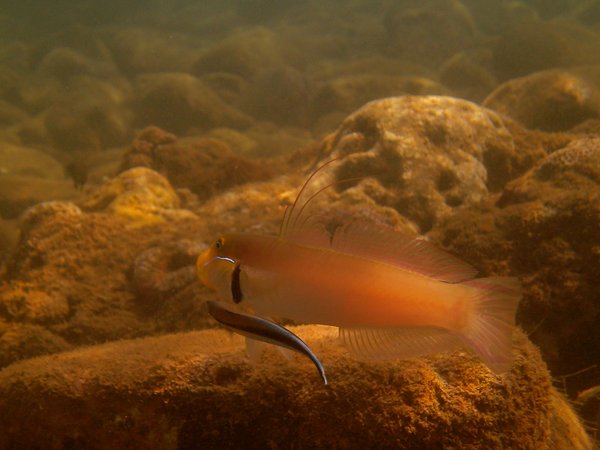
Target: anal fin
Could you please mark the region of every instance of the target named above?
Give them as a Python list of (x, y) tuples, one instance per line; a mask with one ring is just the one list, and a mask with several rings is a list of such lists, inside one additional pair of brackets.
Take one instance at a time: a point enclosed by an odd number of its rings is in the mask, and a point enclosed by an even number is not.
[(461, 341), (459, 337), (444, 329), (432, 327), (392, 327), (380, 328), (354, 327), (352, 328), (339, 328), (339, 334), (340, 338), (349, 351), (360, 359), (375, 360), (381, 360), (397, 358), (410, 358), (429, 354), (452, 351), (461, 346)]

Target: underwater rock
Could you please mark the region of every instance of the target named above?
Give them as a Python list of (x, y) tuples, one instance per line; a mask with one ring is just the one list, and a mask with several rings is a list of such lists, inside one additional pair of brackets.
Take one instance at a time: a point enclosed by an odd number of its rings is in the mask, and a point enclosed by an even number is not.
[(302, 182), (302, 178), (279, 177), (271, 181), (250, 183), (246, 185), (233, 187), (206, 200), (196, 212), (199, 216), (207, 218), (207, 225), (211, 238), (222, 234), (224, 230), (256, 233), (263, 234), (276, 234), (279, 230), (280, 223), (286, 207), (292, 204), (297, 191)]
[(463, 100), (448, 97), (426, 96), (419, 97), (407, 96), (372, 101), (346, 118), (337, 131), (322, 144), (329, 157), (341, 157), (341, 165), (336, 176), (338, 180), (360, 176), (372, 176), (388, 193), (379, 196), (377, 203), (393, 208), (407, 218), (418, 224), (422, 232), (426, 232), (440, 219), (455, 212), (458, 208), (477, 204), (487, 197), (490, 191), (501, 189), (506, 182), (524, 171), (545, 154), (538, 142), (526, 142), (525, 132), (508, 119), (503, 118), (492, 111)]
[(42, 114), (50, 143), (55, 148), (68, 152), (98, 150), (124, 144), (131, 135), (131, 128), (132, 116), (125, 103), (129, 96), (130, 87), (128, 82), (122, 79), (114, 79), (109, 82), (84, 76), (76, 77), (66, 86), (59, 89), (52, 105)]
[(112, 213), (130, 220), (132, 226), (141, 226), (159, 221), (179, 219), (194, 219), (195, 215), (190, 211), (179, 209), (180, 201), (176, 193), (167, 179), (160, 174), (150, 169), (143, 167), (136, 167), (125, 171), (96, 189), (79, 202), (81, 209), (88, 212), (103, 211)]
[(16, 139), (6, 139), (27, 146), (40, 148), (41, 147), (47, 146), (50, 141), (44, 120), (45, 118), (43, 114), (39, 114), (33, 117), (28, 117), (8, 128), (7, 128)]
[(306, 125), (308, 119), (309, 107), (313, 89), (306, 76), (301, 72), (289, 66), (284, 66), (271, 69), (265, 69), (258, 74), (251, 87), (246, 102), (247, 109), (257, 118), (268, 120), (281, 125), (295, 125), (299, 126)]
[(160, 73), (139, 75), (134, 82), (134, 95), (133, 106), (136, 116), (136, 123), (140, 126), (156, 125), (171, 132), (184, 134), (193, 128), (203, 130), (218, 126), (226, 126), (235, 128), (247, 126), (252, 122), (251, 118), (223, 101), (203, 82), (191, 75), (184, 73)]
[(194, 49), (190, 39), (181, 34), (170, 31), (167, 38), (162, 30), (138, 28), (118, 29), (112, 34), (108, 43), (117, 64), (124, 73), (131, 75), (142, 73), (152, 73), (173, 71), (182, 72), (189, 71), (191, 63), (197, 57), (198, 51)]
[(0, 310), (4, 316), (11, 320), (21, 322), (25, 321), (32, 323), (50, 323), (65, 320), (69, 314), (69, 307), (67, 299), (61, 294), (57, 294), (45, 291), (39, 291), (34, 287), (25, 283), (17, 286), (13, 289), (0, 288)]
[(280, 39), (269, 29), (261, 27), (254, 27), (235, 32), (208, 50), (196, 60), (192, 68), (192, 73), (198, 76), (213, 73), (224, 72), (239, 75), (249, 80), (265, 69), (282, 66), (283, 62), (280, 46)]
[(317, 64), (310, 66), (307, 70), (311, 78), (317, 80), (320, 84), (338, 78), (343, 78), (361, 74), (394, 76), (397, 77), (405, 77), (426, 78), (434, 76), (431, 70), (417, 63), (386, 56), (375, 53), (363, 56), (357, 56), (349, 60), (329, 59), (323, 59)]
[(0, 367), (5, 367), (17, 361), (42, 355), (61, 352), (69, 350), (74, 347), (61, 337), (42, 326), (34, 324), (15, 322), (17, 323), (7, 323), (0, 318)]
[(18, 241), (18, 237), (19, 231), (15, 220), (6, 220), (0, 216), (0, 278), (2, 277), (3, 271), (3, 263), (9, 256)]
[(598, 51), (600, 47), (600, 40), (596, 34), (573, 22), (540, 22), (534, 21), (524, 23), (508, 29), (499, 37), (493, 49), (493, 58), (495, 73), (499, 80), (503, 81), (547, 69), (599, 63)]
[(422, 77), (410, 77), (375, 74), (356, 74), (336, 78), (323, 84), (317, 91), (312, 103), (313, 119), (335, 111), (349, 114), (369, 101), (386, 97), (399, 96), (406, 94), (413, 95), (441, 95), (449, 93), (447, 89), (432, 80)]
[(147, 308), (156, 303), (162, 302), (165, 297), (173, 296), (174, 293), (193, 283), (197, 283), (197, 278), (195, 264), (197, 258), (207, 245), (197, 242), (184, 239), (171, 242), (146, 249), (136, 256), (133, 268), (133, 284), (139, 297)]
[(600, 3), (597, 1), (592, 1), (590, 2), (586, 2), (576, 5), (573, 9), (570, 15), (578, 22), (588, 26), (596, 26), (600, 21)]
[(477, 102), (480, 102), (493, 90), (497, 83), (493, 75), (487, 69), (464, 53), (458, 53), (444, 62), (440, 69), (440, 80), (444, 86), (452, 89), (456, 96)]
[(498, 2), (494, 0), (466, 0), (462, 3), (466, 4), (476, 23), (479, 30), (488, 35), (492, 35), (496, 36), (510, 28), (523, 23), (530, 23), (535, 21), (539, 21), (539, 15), (537, 11), (526, 2), (515, 0), (504, 2)]
[(49, 179), (59, 179), (63, 178), (63, 170), (61, 164), (54, 158), (50, 155), (40, 150), (6, 142), (0, 142), (0, 176), (9, 175), (28, 176)]
[(28, 117), (27, 113), (20, 108), (4, 100), (0, 99), (0, 126), (5, 127), (3, 126), (13, 125), (19, 122), (26, 120)]
[(57, 218), (74, 218), (78, 219), (82, 212), (78, 206), (71, 202), (53, 201), (48, 201), (39, 203), (27, 209), (21, 217), (20, 220), (20, 229), (23, 234), (26, 235), (34, 228), (42, 225), (45, 221)]
[(49, 200), (74, 200), (78, 195), (78, 193), (70, 181), (63, 179), (47, 179), (34, 176), (24, 175), (8, 175), (0, 175), (0, 214), (7, 219), (15, 219), (28, 208), (41, 202)]
[(69, 83), (77, 76), (85, 75), (102, 78), (115, 75), (116, 71), (110, 60), (96, 60), (86, 56), (71, 48), (65, 47), (55, 47), (44, 56), (37, 67), (37, 71), (40, 76), (48, 78), (53, 77), (63, 83)]
[(174, 142), (178, 139), (175, 135), (154, 126), (149, 126), (137, 132), (135, 137), (126, 153), (123, 156), (119, 172), (138, 166), (148, 167), (152, 167), (155, 152), (162, 145)]
[(591, 442), (567, 402), (556, 392), (537, 351), (520, 332), (515, 337), (515, 361), (511, 371), (501, 377), (492, 374), (484, 364), (464, 352), (403, 361), (370, 363), (356, 361), (338, 345), (335, 328), (304, 325), (293, 329), (322, 357), (331, 383), (324, 387), (311, 363), (297, 355), (287, 362), (278, 353), (266, 352), (255, 367), (245, 358), (242, 338), (221, 330), (209, 330), (127, 341), (121, 341), (18, 363), (0, 371), (0, 413), (4, 418), (5, 431), (0, 437), (0, 447), (9, 448), (16, 446), (62, 448), (68, 443), (77, 447), (178, 448), (389, 448), (412, 449), (435, 448), (548, 448), (557, 443), (576, 450), (592, 449)]
[(30, 77), (26, 82), (15, 82), (14, 90), (8, 98), (13, 98), (15, 103), (21, 107), (27, 112), (31, 114), (38, 114), (53, 105), (57, 98), (57, 93), (62, 91), (63, 85), (59, 80), (53, 78), (47, 79), (40, 77)]
[[(190, 212), (170, 216), (169, 221), (147, 220), (141, 225), (132, 226), (131, 218), (116, 214), (84, 212), (72, 202), (48, 202), (31, 207), (23, 216), (20, 226), (21, 237), (15, 249), (5, 263), (0, 292), (0, 322), (19, 330), (23, 324), (27, 339), (17, 341), (3, 353), (0, 344), (0, 357), (5, 365), (17, 359), (63, 350), (67, 347), (52, 344), (56, 340), (70, 346), (90, 344), (128, 337), (148, 335), (161, 330), (176, 330), (206, 326), (207, 319), (203, 304), (206, 294), (196, 282), (191, 288), (185, 287), (176, 292), (161, 293), (161, 300), (173, 300), (169, 305), (154, 304), (150, 309), (142, 296), (138, 297), (134, 284), (134, 263), (138, 255), (165, 242), (179, 242), (184, 238), (206, 235), (204, 224)], [(174, 258), (166, 267), (165, 276), (176, 272), (170, 268), (179, 267), (178, 252), (165, 254), (165, 260)], [(149, 202), (146, 212), (156, 202), (147, 191), (146, 196), (137, 197), (140, 203)], [(136, 279), (150, 285), (153, 280), (151, 270)], [(30, 342), (35, 354), (20, 348), (18, 342)], [(156, 184), (148, 184), (146, 188), (161, 194)], [(181, 286), (172, 280), (163, 286)], [(125, 178), (120, 182), (134, 184), (133, 180)], [(40, 329), (39, 338), (34, 337)], [(158, 269), (163, 260), (159, 259)]]
[(246, 98), (251, 90), (252, 85), (251, 81), (239, 75), (223, 72), (214, 72), (200, 76), (199, 79), (204, 83), (225, 102), (235, 107), (240, 108), (245, 107)]
[(240, 156), (235, 155), (224, 142), (216, 139), (197, 137), (183, 138), (177, 140), (174, 136), (154, 127), (142, 130), (124, 157), (120, 168), (125, 169), (129, 167), (142, 165), (152, 168), (167, 177), (175, 188), (188, 188), (202, 200), (207, 198), (215, 193), (236, 185), (258, 180), (271, 178), (275, 173), (273, 165), (269, 165)]
[(395, 3), (384, 13), (384, 24), (386, 32), (386, 38), (384, 50), (389, 53), (407, 60), (418, 62), (428, 67), (434, 67), (452, 55), (472, 46), (475, 40), (476, 26), (470, 12), (460, 1), (444, 0), (430, 0), (423, 2), (415, 2), (411, 5), (404, 2)]
[(526, 127), (550, 131), (562, 131), (567, 130), (588, 119), (600, 117), (600, 67), (595, 67), (566, 70), (552, 70), (535, 73), (525, 77), (510, 80), (498, 86), (483, 102), (484, 106), (515, 119)]
[[(220, 141), (227, 145), (236, 155), (246, 155), (251, 154), (257, 150), (258, 144), (253, 138), (249, 136), (247, 131), (243, 132), (229, 128), (223, 127), (211, 129), (206, 135), (206, 137)], [(277, 131), (282, 128), (277, 127)]]
[(518, 275), (523, 282), (524, 292), (517, 318), (535, 344), (540, 346), (543, 356), (555, 376), (569, 374), (596, 364), (600, 359), (600, 310), (598, 300), (598, 281), (600, 277), (600, 207), (600, 138), (586, 138), (572, 141), (569, 145), (549, 155), (524, 175), (508, 183), (496, 203), (459, 211), (431, 232), (431, 236), (481, 269), (484, 275), (491, 273)]
[(246, 0), (235, 4), (236, 13), (246, 21), (250, 23), (268, 23), (285, 17), (291, 11), (293, 12), (299, 5), (304, 9), (307, 7), (309, 2), (306, 0), (284, 0), (280, 1), (266, 0)]
[(285, 158), (297, 151), (314, 144), (314, 139), (312, 134), (300, 128), (292, 127), (278, 126), (270, 122), (257, 122), (243, 132), (245, 135), (257, 144), (252, 149), (247, 151), (248, 156), (254, 158), (283, 157)]

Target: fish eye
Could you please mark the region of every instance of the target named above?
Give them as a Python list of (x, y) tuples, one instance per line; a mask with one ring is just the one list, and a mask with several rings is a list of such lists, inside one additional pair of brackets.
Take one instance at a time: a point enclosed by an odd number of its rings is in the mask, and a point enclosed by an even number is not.
[(224, 240), (223, 238), (219, 238), (215, 243), (214, 245), (217, 250), (222, 248), (224, 244)]

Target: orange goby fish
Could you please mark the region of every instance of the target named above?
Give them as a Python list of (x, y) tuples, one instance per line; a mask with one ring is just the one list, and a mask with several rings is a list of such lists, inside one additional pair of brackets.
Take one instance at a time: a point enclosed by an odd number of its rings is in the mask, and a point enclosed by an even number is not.
[(508, 277), (475, 278), (477, 272), (473, 267), (427, 242), (363, 220), (350, 220), (331, 232), (314, 220), (314, 216), (303, 216), (306, 206), (316, 194), (303, 203), (299, 202), (312, 175), (304, 185), (294, 204), (286, 213), (279, 237), (244, 234), (227, 234), (220, 237), (197, 260), (197, 272), (201, 282), (218, 293), (221, 301), (209, 302), (209, 311), (214, 318), (231, 329), (246, 336), (249, 353), (256, 351), (256, 341), (263, 341), (300, 352), (312, 360), (326, 385), (327, 380), (322, 364), (301, 339), (269, 318), (280, 317), (303, 323), (338, 326), (341, 339), (351, 352), (363, 359), (405, 358), (469, 347), (496, 373), (508, 371), (512, 360), (512, 337), (516, 309), (521, 296), (520, 284), (516, 278)]

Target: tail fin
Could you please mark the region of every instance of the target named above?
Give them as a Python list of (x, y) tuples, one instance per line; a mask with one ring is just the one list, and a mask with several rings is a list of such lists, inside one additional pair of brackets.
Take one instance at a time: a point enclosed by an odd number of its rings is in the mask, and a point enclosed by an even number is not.
[(483, 360), (494, 372), (501, 373), (510, 369), (512, 362), (512, 335), (515, 325), (515, 312), (521, 297), (521, 285), (517, 278), (505, 277), (491, 277), (470, 280), (460, 284), (476, 288), (473, 297), (474, 309), (468, 326), (461, 335), (462, 340), (466, 342)]

